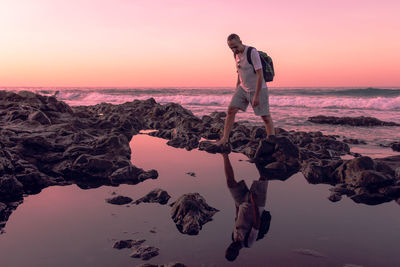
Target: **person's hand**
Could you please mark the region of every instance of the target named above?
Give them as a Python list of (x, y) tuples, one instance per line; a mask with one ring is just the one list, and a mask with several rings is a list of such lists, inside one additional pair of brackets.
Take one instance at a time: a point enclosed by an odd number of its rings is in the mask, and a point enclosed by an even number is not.
[(253, 107), (256, 107), (260, 104), (259, 97), (258, 95), (254, 95), (252, 103)]

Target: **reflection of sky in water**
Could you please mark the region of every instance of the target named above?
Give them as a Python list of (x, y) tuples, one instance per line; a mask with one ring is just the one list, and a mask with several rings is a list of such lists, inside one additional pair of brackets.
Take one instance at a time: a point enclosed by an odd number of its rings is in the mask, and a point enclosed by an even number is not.
[[(229, 245), (235, 212), (233, 201), (226, 186), (221, 156), (198, 151), (188, 151), (164, 145), (166, 141), (142, 135), (133, 137), (132, 156), (135, 165), (145, 169), (157, 169), (160, 175), (157, 180), (148, 180), (141, 184), (83, 190), (75, 186), (47, 188), (40, 194), (27, 197), (24, 202), (11, 216), (5, 228), (6, 233), (0, 236), (0, 257), (2, 266), (134, 266), (144, 262), (129, 257), (130, 251), (112, 249), (113, 239), (147, 239), (145, 244), (160, 247), (160, 255), (148, 261), (157, 264), (179, 261), (191, 266), (342, 266), (347, 263), (369, 266), (396, 266), (400, 259), (397, 251), (400, 228), (399, 206), (393, 202), (375, 206), (357, 204), (346, 198), (336, 204), (327, 200), (329, 185), (310, 185), (299, 173), (285, 182), (271, 181), (268, 187), (266, 210), (270, 210), (272, 217), (270, 232), (261, 240), (256, 242), (254, 247), (242, 249), (238, 258), (233, 264), (226, 261), (224, 257), (225, 248)], [(110, 197), (113, 191), (137, 199), (156, 187), (164, 188), (172, 196), (170, 203), (184, 193), (198, 192), (207, 199), (208, 204), (220, 210), (203, 228), (197, 236), (181, 235), (170, 218), (170, 207), (145, 203), (128, 207), (106, 204), (104, 199)], [(231, 160), (237, 179), (244, 179), (248, 185), (258, 176), (257, 168), (245, 161), (238, 161), (246, 157), (231, 153)], [(295, 253), (296, 249), (311, 249), (327, 256), (324, 258), (316, 258)], [(196, 173), (196, 178), (185, 174), (192, 171)], [(153, 228), (158, 233), (149, 233)]]

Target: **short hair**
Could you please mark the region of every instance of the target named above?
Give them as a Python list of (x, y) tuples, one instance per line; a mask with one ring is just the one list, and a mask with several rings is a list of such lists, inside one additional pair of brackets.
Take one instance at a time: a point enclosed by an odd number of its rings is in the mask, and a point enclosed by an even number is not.
[(239, 36), (237, 34), (233, 33), (231, 34), (227, 37), (227, 41), (231, 41), (231, 40), (235, 39), (239, 41), (241, 41)]
[(242, 245), (240, 241), (233, 241), (226, 250), (225, 253), (225, 257), (228, 261), (232, 261), (236, 260), (236, 259), (239, 254), (239, 252), (242, 247)]

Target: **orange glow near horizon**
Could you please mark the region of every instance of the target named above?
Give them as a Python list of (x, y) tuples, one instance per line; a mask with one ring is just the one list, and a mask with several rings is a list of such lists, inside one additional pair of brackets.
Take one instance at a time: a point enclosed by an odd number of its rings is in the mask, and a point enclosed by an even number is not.
[(298, 1), (284, 0), (279, 3), (228, 1), (137, 0), (97, 1), (5, 0), (0, 3), (0, 86), (77, 86), (126, 87), (178, 87), (234, 86), (236, 79), (232, 54), (226, 44), (226, 36), (234, 31), (240, 35), (244, 43), (265, 51), (273, 57), (276, 70), (276, 79), (270, 86), (400, 86), (400, 37), (398, 33), (400, 29), (400, 2), (385, 0), (346, 1), (340, 0), (330, 3), (313, 0)]

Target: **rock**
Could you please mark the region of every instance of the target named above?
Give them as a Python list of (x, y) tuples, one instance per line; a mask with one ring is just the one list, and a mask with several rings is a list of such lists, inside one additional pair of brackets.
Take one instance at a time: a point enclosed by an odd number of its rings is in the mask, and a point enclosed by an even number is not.
[(8, 202), (15, 201), (22, 199), (23, 193), (23, 186), (14, 176), (8, 175), (3, 175), (0, 179), (0, 201), (4, 202)]
[(154, 170), (150, 170), (146, 172), (141, 173), (138, 177), (139, 181), (141, 181), (141, 182), (148, 179), (157, 179), (158, 177), (158, 173), (157, 171), (153, 169)]
[(130, 181), (133, 183), (138, 183), (139, 181), (139, 176), (142, 172), (143, 174), (143, 170), (133, 166), (126, 166), (122, 168), (120, 168), (118, 169), (113, 172), (110, 177), (113, 182), (120, 183), (126, 181)]
[(145, 245), (140, 245), (142, 246), (134, 246), (131, 255), (130, 253), (130, 257), (136, 258), (140, 258), (143, 260), (148, 260), (158, 255), (159, 255), (159, 249), (154, 247)]
[(203, 141), (199, 143), (199, 150), (203, 150), (208, 152), (211, 153), (229, 153), (231, 152), (231, 148), (229, 144), (221, 145), (217, 145), (213, 142), (207, 141)]
[(171, 217), (176, 224), (179, 231), (184, 234), (193, 235), (197, 235), (201, 229), (204, 224), (212, 220), (212, 217), (218, 210), (208, 205), (205, 200), (200, 194), (196, 193), (189, 193), (181, 196), (177, 201), (172, 204)]
[(147, 195), (135, 201), (135, 204), (139, 204), (143, 202), (148, 203), (158, 203), (163, 205), (167, 204), (167, 203), (171, 196), (167, 193), (167, 191), (157, 188), (148, 193)]
[(265, 129), (265, 127), (260, 127), (256, 126), (254, 127), (253, 128), (251, 134), (251, 139), (255, 140), (260, 139), (265, 139), (267, 135)]
[(392, 142), (390, 145), (390, 146), (394, 152), (395, 151), (400, 152), (400, 142)]
[(336, 202), (341, 200), (342, 198), (341, 194), (334, 192), (329, 196), (329, 197), (328, 199), (332, 202)]
[(376, 205), (391, 201), (393, 199), (389, 197), (381, 194), (372, 192), (367, 189), (366, 187), (355, 188), (355, 194), (351, 196), (351, 199), (357, 203), (363, 203), (369, 205)]
[[(5, 221), (7, 218), (7, 213), (6, 215), (7, 209), (7, 205), (3, 204), (5, 203), (0, 202), (0, 222), (3, 221)], [(1, 225), (0, 227), (1, 229)]]
[(106, 199), (106, 203), (107, 202), (111, 204), (118, 205), (124, 205), (132, 202), (133, 201), (130, 197), (122, 196), (117, 196), (112, 198)]
[(344, 140), (343, 138), (343, 142), (350, 144), (368, 144), (363, 140), (349, 138), (345, 138)]
[(387, 122), (371, 117), (366, 117), (362, 116), (358, 117), (342, 117), (326, 116), (318, 115), (320, 116), (310, 117), (309, 116), (308, 121), (315, 123), (337, 124), (343, 125), (358, 126), (400, 126), (400, 124), (399, 124), (392, 122)]
[(262, 161), (268, 158), (272, 155), (275, 150), (275, 143), (263, 140), (261, 141), (260, 141), (258, 146), (254, 155), (254, 158), (260, 160), (258, 161)]
[(29, 115), (28, 118), (30, 120), (36, 121), (43, 125), (49, 125), (51, 124), (51, 120), (49, 119), (47, 115), (40, 111), (36, 111)]
[(113, 248), (117, 249), (132, 248), (134, 246), (138, 246), (145, 242), (145, 240), (144, 239), (140, 240), (134, 240), (128, 239), (130, 240), (119, 240), (115, 242), (114, 241)]
[(301, 171), (309, 183), (314, 184), (319, 184), (321, 183), (334, 185), (339, 182), (334, 174), (334, 172), (338, 166), (340, 166), (343, 162), (343, 160), (319, 160), (311, 159), (303, 162), (302, 166)]

